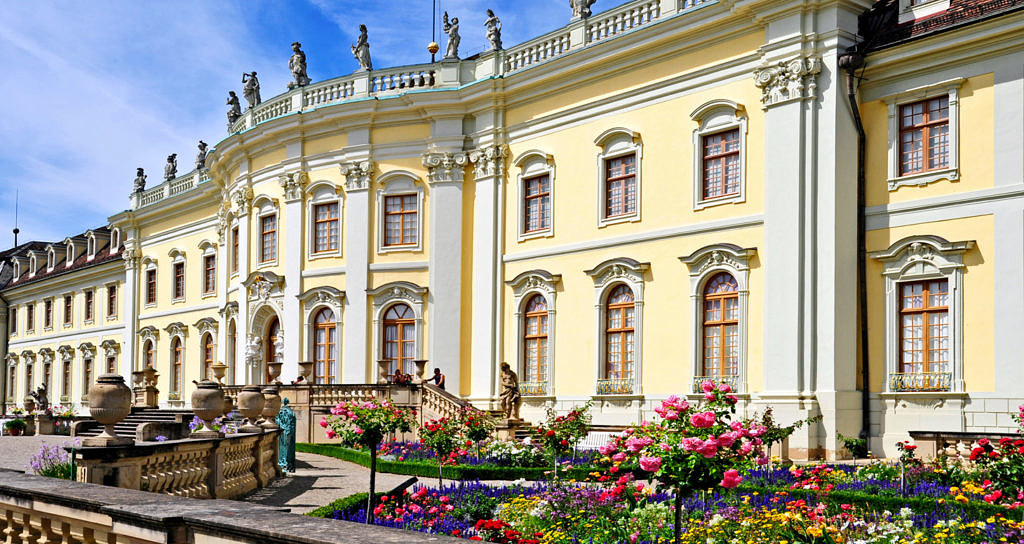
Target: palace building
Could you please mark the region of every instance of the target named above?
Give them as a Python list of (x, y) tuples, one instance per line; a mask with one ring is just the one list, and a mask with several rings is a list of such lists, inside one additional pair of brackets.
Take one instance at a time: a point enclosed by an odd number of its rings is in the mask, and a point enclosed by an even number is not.
[(283, 360), (282, 382), (296, 380), (299, 361), (313, 361), (316, 384), (375, 383), (383, 376), (441, 368), (449, 391), (484, 408), (496, 404), (500, 363), (509, 362), (519, 375), (525, 420), (594, 400), (594, 424), (621, 425), (643, 421), (662, 399), (709, 378), (733, 384), (748, 415), (771, 406), (778, 422), (822, 414), (823, 418), (791, 438), (790, 451), (832, 456), (842, 449), (836, 433), (854, 437), (866, 426), (874, 453), (888, 454), (914, 430), (995, 431), (1013, 428), (1009, 414), (1024, 398), (1024, 175), (1024, 3), (999, 0), (824, 0), (634, 0), (588, 17), (566, 17), (566, 26), (518, 45), (435, 63), (365, 71), (296, 87), (241, 113), (198, 169), (130, 195), (129, 209), (113, 214), (106, 225), (54, 242), (29, 242), (1, 254), (0, 295), (5, 306), (4, 399), (9, 406), (45, 382), (54, 401), (80, 404), (94, 376), (111, 370), (126, 376), (150, 363), (160, 374), (161, 406), (182, 406), (216, 361), (228, 364), (226, 383), (264, 383), (268, 361)]

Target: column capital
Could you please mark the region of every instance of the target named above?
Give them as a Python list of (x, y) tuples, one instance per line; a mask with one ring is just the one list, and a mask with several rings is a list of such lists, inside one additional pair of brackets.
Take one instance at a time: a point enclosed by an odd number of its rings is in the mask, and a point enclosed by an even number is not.
[(139, 263), (141, 252), (135, 248), (127, 248), (121, 251), (121, 255), (125, 265), (126, 270), (132, 270), (136, 269)]
[(277, 176), (279, 183), (284, 190), (285, 198), (286, 203), (300, 200), (304, 197), (305, 189), (309, 182), (309, 177), (307, 173), (302, 171), (297, 171)]
[(375, 168), (375, 163), (371, 160), (367, 160), (340, 162), (339, 167), (342, 175), (346, 177), (345, 187), (347, 192), (367, 190), (372, 179)]
[(474, 176), (478, 179), (484, 177), (493, 177), (502, 176), (505, 171), (505, 161), (508, 154), (508, 147), (503, 144), (484, 146), (473, 150), (469, 152), (469, 162), (473, 164), (474, 168)]
[(821, 70), (821, 57), (817, 55), (800, 55), (789, 59), (766, 63), (754, 70), (755, 85), (762, 90), (761, 100), (763, 109), (788, 102), (807, 100), (814, 101), (817, 97), (817, 87), (816, 78)]
[(422, 165), (428, 169), (428, 181), (431, 185), (439, 183), (452, 183), (461, 184), (464, 179), (464, 168), (468, 162), (468, 158), (466, 153), (461, 151), (451, 152), (440, 152), (434, 151), (423, 154)]
[(238, 214), (241, 216), (247, 215), (254, 198), (254, 195), (251, 187), (242, 187), (235, 191), (232, 197), (234, 203), (238, 209)]

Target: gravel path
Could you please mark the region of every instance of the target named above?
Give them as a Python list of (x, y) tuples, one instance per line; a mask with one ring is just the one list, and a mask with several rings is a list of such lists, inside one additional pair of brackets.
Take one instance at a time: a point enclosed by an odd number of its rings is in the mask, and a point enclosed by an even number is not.
[(0, 468), (20, 471), (24, 471), (32, 456), (38, 453), (43, 443), (60, 446), (71, 441), (70, 437), (53, 435), (39, 436), (5, 436), (0, 436)]

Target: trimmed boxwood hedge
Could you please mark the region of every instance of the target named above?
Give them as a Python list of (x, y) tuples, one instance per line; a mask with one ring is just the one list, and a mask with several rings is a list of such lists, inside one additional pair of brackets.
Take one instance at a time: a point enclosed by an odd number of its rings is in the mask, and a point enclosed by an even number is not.
[[(305, 514), (308, 516), (326, 518), (332, 518), (335, 511), (346, 511), (365, 505), (369, 494), (365, 492), (360, 492), (336, 500), (330, 503)], [(379, 503), (379, 499), (385, 493), (376, 493)]]
[[(442, 470), (443, 478), (453, 480), (542, 480), (550, 477), (551, 467), (510, 467), (489, 464), (472, 466), (466, 465), (445, 466)], [(367, 452), (330, 444), (296, 443), (296, 451), (333, 457), (366, 467), (370, 466), (370, 457)], [(404, 461), (384, 460), (377, 458), (377, 470), (381, 472), (415, 476), (427, 478), (436, 478), (438, 474), (437, 464), (429, 461)], [(584, 480), (590, 472), (598, 471), (603, 469), (592, 466), (584, 466), (566, 470), (559, 470), (559, 478)]]

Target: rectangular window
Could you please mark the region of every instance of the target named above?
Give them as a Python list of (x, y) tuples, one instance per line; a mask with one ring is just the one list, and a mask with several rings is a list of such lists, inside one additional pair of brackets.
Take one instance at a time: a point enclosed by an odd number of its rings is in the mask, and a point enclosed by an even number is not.
[(184, 298), (184, 283), (185, 279), (184, 274), (184, 262), (178, 262), (173, 264), (173, 299), (177, 300)]
[(232, 273), (237, 273), (239, 269), (239, 231), (238, 227), (234, 227), (231, 234), (232, 238), (231, 269)]
[[(929, 374), (950, 372), (950, 336), (948, 279), (917, 282), (900, 284), (900, 372), (906, 374)], [(931, 383), (930, 379), (921, 383)]]
[(83, 398), (87, 396), (89, 388), (92, 382), (92, 366), (93, 360), (90, 356), (83, 359)]
[(339, 226), (338, 203), (327, 203), (314, 206), (315, 227), (314, 244), (314, 253), (319, 253), (337, 251), (338, 247), (338, 236)]
[(10, 308), (8, 312), (9, 313), (10, 333), (12, 335), (17, 335), (17, 320), (18, 312), (17, 308)]
[(146, 304), (155, 304), (156, 300), (157, 282), (156, 277), (157, 271), (154, 269), (150, 269), (146, 271)]
[(34, 303), (31, 303), (26, 306), (26, 332), (30, 332), (34, 331)]
[(63, 369), (62, 376), (63, 376), (61, 392), (62, 397), (68, 397), (70, 394), (72, 365), (71, 360), (65, 360), (63, 363)]
[(107, 285), (107, 317), (116, 317), (117, 313), (117, 284)]
[(551, 222), (550, 179), (548, 174), (524, 180), (524, 232), (528, 233), (546, 230), (550, 228)]
[(206, 255), (204, 258), (204, 273), (203, 290), (204, 294), (214, 293), (216, 289), (216, 255)]
[(94, 312), (93, 297), (94, 293), (91, 289), (87, 291), (84, 291), (84, 304), (83, 319), (86, 321), (92, 321), (94, 317)]
[(53, 300), (45, 300), (44, 303), (44, 328), (48, 329), (52, 328)]
[(65, 295), (63, 299), (63, 325), (69, 325), (72, 323), (73, 301), (73, 295)]
[(605, 217), (610, 218), (636, 214), (636, 154), (631, 154), (605, 160), (606, 174)]
[(270, 215), (261, 218), (261, 247), (260, 262), (264, 263), (276, 260), (277, 245), (276, 242), (276, 215)]
[(106, 373), (116, 373), (116, 358), (111, 356), (106, 358)]
[(739, 128), (727, 131), (703, 136), (703, 167), (702, 194), (704, 199), (712, 199), (739, 193), (741, 181), (740, 156), (740, 145)]
[(949, 168), (949, 97), (947, 95), (900, 106), (900, 126), (900, 175), (905, 175)]
[(418, 218), (417, 194), (385, 196), (385, 228), (384, 246), (399, 246), (416, 245), (418, 238), (417, 228)]

